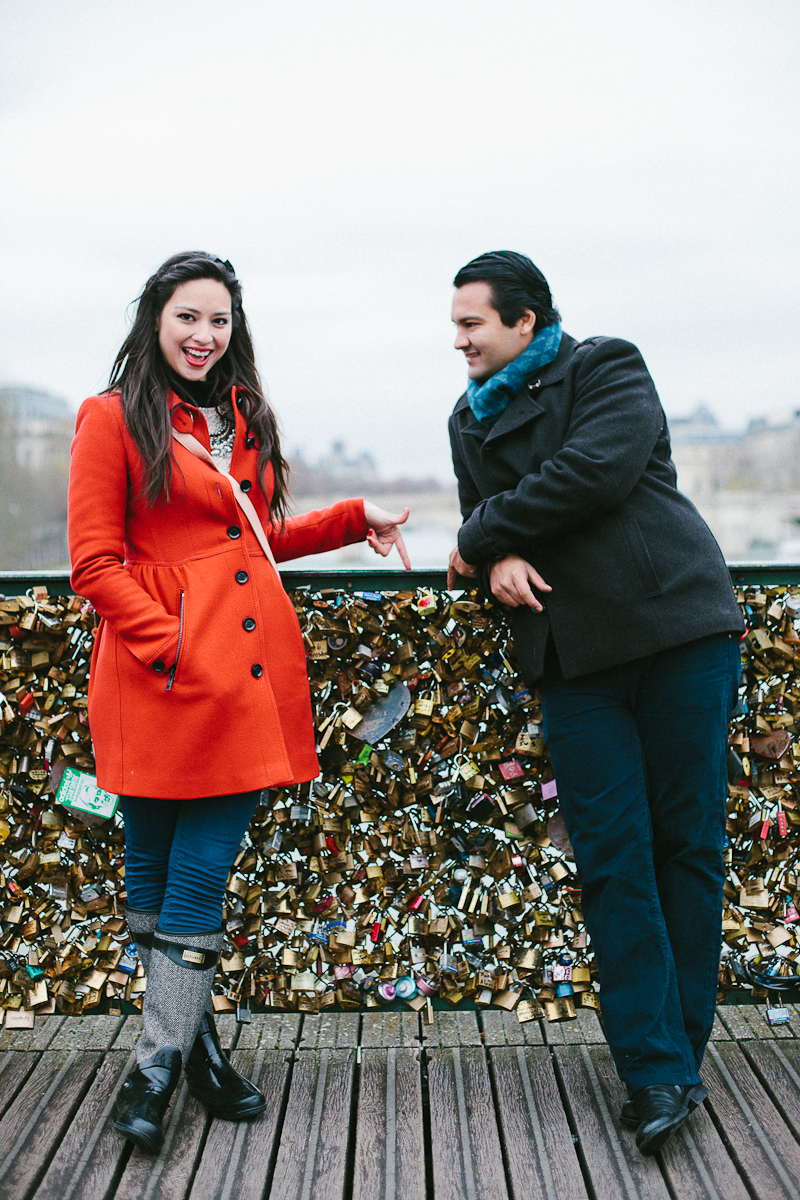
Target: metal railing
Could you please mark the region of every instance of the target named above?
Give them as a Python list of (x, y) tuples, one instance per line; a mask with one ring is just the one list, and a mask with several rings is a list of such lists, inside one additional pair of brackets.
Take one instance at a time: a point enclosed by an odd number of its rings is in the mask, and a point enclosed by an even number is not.
[[(411, 589), (425, 587), (441, 590), (446, 589), (447, 573), (445, 569), (427, 569), (417, 570), (357, 568), (310, 571), (281, 568), (280, 573), (287, 591), (299, 588), (328, 588), (350, 592)], [(800, 563), (794, 563), (734, 561), (727, 564), (734, 586), (775, 586), (800, 584)], [(23, 594), (33, 586), (46, 586), (50, 595), (69, 595), (72, 591), (69, 572), (61, 570), (14, 571), (0, 571), (0, 594), (11, 596)], [(462, 580), (463, 587), (475, 586), (471, 580)]]

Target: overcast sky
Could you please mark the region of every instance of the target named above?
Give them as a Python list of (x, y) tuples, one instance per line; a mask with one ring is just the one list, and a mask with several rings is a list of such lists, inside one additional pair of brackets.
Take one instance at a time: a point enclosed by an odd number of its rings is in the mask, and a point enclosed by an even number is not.
[(312, 459), (337, 438), (374, 454), (383, 470), (450, 475), (445, 420), (467, 378), (448, 323), (452, 276), (468, 259), (485, 250), (509, 248), (528, 253), (547, 275), (568, 331), (579, 338), (599, 333), (626, 337), (641, 346), (669, 414), (706, 402), (727, 424), (799, 407), (798, 117), (800, 8), (796, 0), (479, 0), (214, 0), (35, 0), (0, 0), (0, 217), (3, 252), (0, 381), (39, 385), (76, 403), (102, 386), (126, 327), (126, 307), (158, 264), (177, 250), (203, 248), (231, 259), (241, 279), (260, 364), (289, 451), (300, 445)]

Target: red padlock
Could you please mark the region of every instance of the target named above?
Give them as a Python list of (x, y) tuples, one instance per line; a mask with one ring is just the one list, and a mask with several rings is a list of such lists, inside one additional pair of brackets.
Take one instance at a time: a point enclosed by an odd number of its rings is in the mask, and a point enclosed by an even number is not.
[(780, 809), (777, 814), (777, 825), (780, 838), (786, 838), (788, 835), (788, 823), (786, 815), (784, 811)]

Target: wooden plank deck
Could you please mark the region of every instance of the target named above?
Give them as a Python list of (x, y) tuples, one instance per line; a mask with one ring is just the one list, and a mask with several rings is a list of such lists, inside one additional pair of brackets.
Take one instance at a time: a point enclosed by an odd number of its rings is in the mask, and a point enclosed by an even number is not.
[(33, 1030), (0, 1029), (0, 1198), (10, 1200), (403, 1200), (800, 1200), (800, 1007), (792, 1007), (792, 1025), (771, 1028), (756, 1006), (720, 1008), (703, 1070), (711, 1094), (656, 1159), (643, 1159), (636, 1150), (632, 1133), (617, 1122), (624, 1097), (596, 1013), (580, 1009), (579, 1019), (565, 1024), (521, 1023), (504, 1011), (436, 1012), (430, 1025), (414, 1012), (260, 1014), (241, 1027), (227, 1014), (217, 1021), (236, 1067), (260, 1086), (272, 1103), (253, 1123), (233, 1124), (211, 1119), (181, 1083), (169, 1108), (164, 1149), (156, 1158), (134, 1149), (115, 1132), (109, 1120), (113, 1103), (133, 1063), (142, 1020), (136, 1017), (39, 1017)]

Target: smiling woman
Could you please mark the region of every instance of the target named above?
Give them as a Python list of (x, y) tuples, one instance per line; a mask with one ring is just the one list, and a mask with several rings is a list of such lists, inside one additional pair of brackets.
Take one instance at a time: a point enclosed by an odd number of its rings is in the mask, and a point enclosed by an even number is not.
[(230, 342), (232, 329), (231, 297), (223, 283), (210, 279), (198, 279), (179, 285), (158, 320), (159, 347), (168, 367), (184, 378), (205, 381), (209, 370), (225, 353)]
[(318, 774), (304, 647), (294, 607), (283, 589), (275, 563), (365, 540), (382, 555), (395, 544), (408, 567), (400, 529), (409, 512), (393, 515), (357, 498), (297, 517), (286, 517), (286, 472), (275, 417), (263, 395), (237, 279), (230, 264), (203, 253), (174, 255), (146, 283), (131, 331), (117, 356), (108, 391), (85, 401), (78, 415), (70, 475), (69, 528), (73, 588), (89, 599), (101, 618), (90, 668), (89, 717), (100, 787), (120, 795), (126, 838), (127, 920), (148, 978), (137, 1066), (126, 1081), (115, 1110), (115, 1127), (134, 1143), (155, 1152), (163, 1142), (161, 1118), (184, 1065), (190, 1089), (213, 1115), (240, 1121), (262, 1112), (268, 1100), (230, 1066), (206, 1008), (222, 943), (222, 903), (228, 872), (264, 788), (307, 782)]

